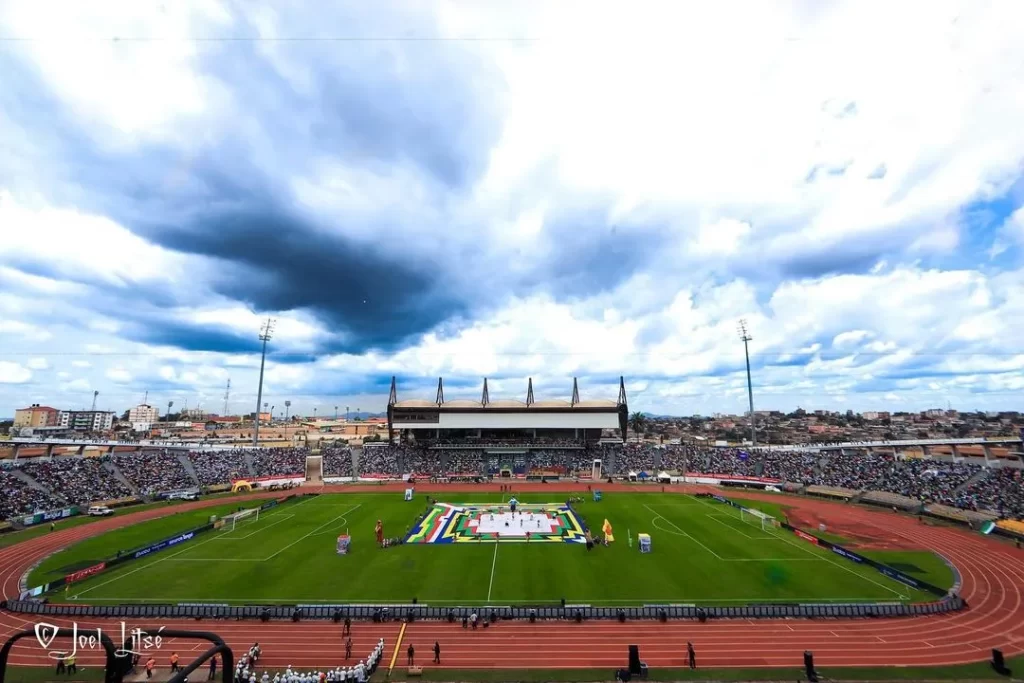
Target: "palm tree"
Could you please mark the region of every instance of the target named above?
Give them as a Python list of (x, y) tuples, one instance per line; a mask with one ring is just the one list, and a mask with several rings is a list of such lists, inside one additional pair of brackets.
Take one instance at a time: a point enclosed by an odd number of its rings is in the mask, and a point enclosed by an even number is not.
[(637, 437), (638, 442), (642, 440), (643, 434), (647, 425), (647, 418), (644, 413), (638, 411), (631, 415), (628, 421), (628, 426), (633, 430)]

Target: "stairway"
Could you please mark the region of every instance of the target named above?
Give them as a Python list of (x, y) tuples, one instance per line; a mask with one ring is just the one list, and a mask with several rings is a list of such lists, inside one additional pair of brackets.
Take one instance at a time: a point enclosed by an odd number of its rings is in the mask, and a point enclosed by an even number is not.
[(117, 479), (137, 498), (142, 498), (141, 494), (137, 488), (123, 473), (116, 465), (112, 459), (104, 459), (101, 465), (113, 475)]
[(20, 479), (25, 482), (27, 486), (44, 492), (53, 495), (57, 495), (44, 486), (31, 476), (23, 471), (19, 466), (5, 470), (10, 474)]
[(192, 480), (196, 487), (201, 487), (200, 480), (190, 460), (187, 456), (187, 454), (179, 454), (176, 456)]
[(361, 462), (363, 450), (362, 445), (358, 446), (351, 446), (351, 451), (353, 463), (353, 475), (357, 480), (361, 475)]
[(323, 485), (323, 469), (322, 456), (318, 455), (308, 455), (306, 458), (305, 471), (306, 485)]
[(244, 455), (244, 461), (247, 469), (247, 473), (249, 477), (254, 479), (257, 477), (256, 472), (256, 468), (252, 456), (251, 452), (245, 450)]
[(972, 485), (986, 478), (993, 469), (993, 468), (984, 467), (962, 484), (954, 489), (953, 496), (955, 496)]

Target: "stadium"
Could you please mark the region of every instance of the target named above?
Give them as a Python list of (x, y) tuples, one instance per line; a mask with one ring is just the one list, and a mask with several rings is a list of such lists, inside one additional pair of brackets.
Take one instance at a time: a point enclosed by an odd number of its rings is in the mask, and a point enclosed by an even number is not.
[[(136, 677), (152, 656), (158, 680), (169, 680), (171, 656), (202, 675), (215, 657), (225, 680), (323, 671), (328, 681), (378, 677), (448, 680), (607, 680), (638, 675), (678, 681), (689, 677), (689, 641), (703, 678), (756, 679), (810, 677), (875, 679), (928, 677), (986, 678), (999, 666), (1017, 664), (1024, 647), (1024, 563), (1019, 459), (1010, 456), (996, 466), (970, 458), (908, 458), (901, 445), (849, 445), (829, 451), (796, 448), (768, 450), (627, 442), (628, 405), (622, 379), (618, 398), (582, 400), (575, 380), (568, 400), (535, 399), (531, 380), (524, 400), (491, 399), (485, 379), (479, 401), (445, 400), (442, 379), (434, 400), (400, 399), (393, 379), (387, 413), (388, 441), (285, 448), (99, 445), (107, 453), (83, 456), (84, 446), (28, 442), (4, 471), (4, 515), (24, 528), (1, 538), (5, 680), (48, 680), (37, 673), (74, 648), (77, 668), (92, 676)], [(114, 652), (129, 649), (142, 657), (131, 674), (132, 658)], [(258, 641), (261, 655), (253, 662), (246, 653)], [(71, 641), (75, 628), (95, 638)]]

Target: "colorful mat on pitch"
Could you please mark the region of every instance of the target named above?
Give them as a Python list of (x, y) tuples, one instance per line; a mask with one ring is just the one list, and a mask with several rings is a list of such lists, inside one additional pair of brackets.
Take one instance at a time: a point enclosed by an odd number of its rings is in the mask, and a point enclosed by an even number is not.
[(585, 543), (585, 528), (571, 508), (564, 504), (520, 504), (513, 514), (507, 505), (456, 505), (445, 503), (436, 503), (406, 537), (405, 542), (427, 544), (506, 542), (540, 543)]

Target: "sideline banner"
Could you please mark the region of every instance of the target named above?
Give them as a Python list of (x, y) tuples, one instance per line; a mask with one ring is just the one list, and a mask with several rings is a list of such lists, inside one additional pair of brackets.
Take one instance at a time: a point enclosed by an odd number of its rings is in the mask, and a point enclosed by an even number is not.
[(66, 508), (37, 513), (25, 517), (21, 519), (22, 524), (26, 526), (36, 525), (42, 523), (70, 517), (79, 514), (79, 508), (76, 506), (71, 506)]
[(786, 523), (781, 523), (780, 526), (803, 539), (813, 543), (855, 563), (864, 564), (871, 567), (880, 573), (894, 580), (916, 589), (941, 597), (947, 597), (949, 591), (910, 576), (893, 568), (823, 539), (798, 529)]
[(817, 538), (798, 529), (794, 529), (795, 535), (804, 540), (808, 542), (816, 545), (819, 543)]
[(102, 562), (85, 569), (66, 575), (64, 581), (67, 584), (82, 580), (100, 572), (106, 567), (106, 562)]
[(132, 559), (137, 559), (173, 546), (192, 539), (195, 535), (201, 531), (212, 529), (214, 525), (210, 524), (204, 527), (184, 533), (168, 539), (163, 540), (143, 549), (137, 551), (132, 555)]

